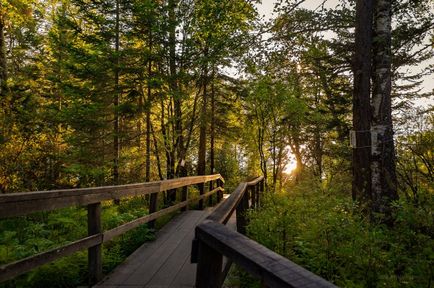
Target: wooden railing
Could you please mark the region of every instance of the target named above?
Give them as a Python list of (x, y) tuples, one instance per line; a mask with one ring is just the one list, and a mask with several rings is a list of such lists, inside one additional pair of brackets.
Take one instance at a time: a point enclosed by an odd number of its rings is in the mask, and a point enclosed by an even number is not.
[[(192, 252), (192, 261), (197, 263), (196, 288), (214, 288), (221, 287), (232, 263), (235, 263), (261, 281), (262, 287), (294, 287), (298, 288), (305, 287), (337, 287), (322, 278), (303, 268), (243, 235), (246, 231), (246, 210), (259, 207), (264, 189), (264, 177), (259, 177), (252, 181), (241, 183), (231, 195), (202, 223), (197, 226)], [(237, 232), (232, 230), (225, 225), (236, 210)], [(226, 261), (222, 260), (226, 257)]]
[[(67, 256), (81, 250), (88, 249), (89, 280), (90, 284), (96, 284), (102, 277), (102, 244), (142, 224), (150, 222), (162, 216), (180, 209), (186, 209), (189, 204), (198, 201), (203, 204), (205, 198), (217, 193), (217, 201), (222, 200), (224, 179), (217, 173), (217, 175), (187, 177), (169, 180), (136, 184), (90, 188), (46, 191), (29, 192), (0, 195), (0, 218), (20, 216), (40, 211), (48, 211), (71, 206), (87, 206), (88, 216), (88, 236), (68, 244), (15, 262), (0, 266), (0, 282), (13, 278), (44, 264), (51, 262), (59, 258)], [(107, 231), (102, 231), (101, 218), (101, 202), (104, 201), (144, 195), (150, 195), (150, 201), (149, 214)], [(181, 188), (180, 202), (169, 207), (157, 211), (157, 198), (159, 193), (165, 191), (172, 191), (176, 193), (176, 189)], [(198, 185), (200, 193), (198, 197), (190, 199), (188, 195), (187, 186)], [(205, 183), (216, 180), (215, 188), (206, 193), (203, 188)]]

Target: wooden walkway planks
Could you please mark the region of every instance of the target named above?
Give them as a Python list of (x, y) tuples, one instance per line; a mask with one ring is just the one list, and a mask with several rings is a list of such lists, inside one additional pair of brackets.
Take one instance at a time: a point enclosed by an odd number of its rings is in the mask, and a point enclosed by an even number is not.
[(196, 211), (193, 210), (184, 212), (176, 217), (158, 232), (155, 241), (146, 243), (128, 257), (126, 261), (119, 266), (109, 275), (94, 287), (103, 288), (136, 288), (140, 287), (157, 288), (177, 287), (181, 288), (186, 287), (194, 287), (196, 268), (196, 264), (191, 264), (190, 260), (191, 246), (194, 235), (194, 227), (200, 223), (209, 214), (210, 210), (200, 211)]

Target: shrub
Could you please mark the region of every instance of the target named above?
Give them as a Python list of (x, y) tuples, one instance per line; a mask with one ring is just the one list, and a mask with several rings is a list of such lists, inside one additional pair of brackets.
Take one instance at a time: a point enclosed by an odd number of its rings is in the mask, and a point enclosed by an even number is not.
[[(351, 198), (350, 188), (343, 185), (324, 185), (307, 180), (294, 187), (288, 192), (277, 194), (267, 194), (262, 208), (249, 214), (248, 235), (269, 248), (342, 287), (429, 287), (433, 280), (433, 230), (434, 226), (432, 221), (433, 195), (426, 193), (423, 202), (417, 204), (403, 197), (395, 206), (395, 225), (390, 228), (379, 223), (373, 223), (361, 214)], [(352, 183), (348, 181), (339, 183)]]

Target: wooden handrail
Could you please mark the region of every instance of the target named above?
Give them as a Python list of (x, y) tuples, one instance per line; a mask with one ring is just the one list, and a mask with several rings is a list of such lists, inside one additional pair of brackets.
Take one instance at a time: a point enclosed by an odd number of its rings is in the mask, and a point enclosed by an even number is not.
[(208, 219), (225, 225), (239, 204), (245, 193), (247, 188), (257, 185), (263, 181), (264, 177), (260, 176), (249, 182), (244, 182), (239, 184), (235, 190), (231, 193), (229, 198), (214, 210), (207, 218)]
[(214, 175), (195, 176), (159, 181), (135, 184), (86, 188), (57, 190), (14, 193), (0, 195), (0, 218), (20, 216), (40, 211), (48, 211), (73, 206), (82, 206), (103, 201), (118, 199), (126, 197), (140, 196), (147, 195), (181, 187), (217, 180), (224, 182), (223, 177), (219, 174)]
[[(114, 186), (46, 191), (28, 192), (0, 195), (0, 218), (19, 216), (41, 211), (49, 211), (66, 207), (87, 205), (88, 211), (88, 237), (80, 239), (60, 247), (0, 266), (0, 282), (6, 281), (35, 268), (84, 249), (88, 249), (90, 284), (96, 284), (102, 277), (101, 245), (117, 236), (141, 225), (152, 221), (164, 215), (174, 212), (191, 204), (212, 196), (217, 193), (217, 199), (221, 200), (222, 196), (224, 179), (219, 173), (215, 175), (196, 176), (144, 183)], [(156, 207), (150, 207), (150, 214), (121, 225), (105, 232), (101, 231), (101, 201), (119, 199), (127, 197), (147, 195), (156, 196), (160, 192), (198, 184), (203, 184), (210, 181), (217, 181), (217, 187), (211, 191), (202, 194), (195, 198), (188, 199), (188, 195), (182, 195), (181, 202), (156, 212)]]
[[(230, 264), (236, 263), (256, 278), (260, 279), (263, 287), (276, 287), (280, 288), (289, 287), (299, 288), (304, 287), (336, 287), (336, 286), (311, 272), (283, 257), (245, 236), (245, 227), (247, 223), (245, 213), (247, 209), (258, 207), (264, 190), (264, 177), (258, 177), (252, 181), (241, 183), (226, 201), (221, 204), (205, 221), (197, 226), (195, 231), (196, 236), (193, 242), (192, 257), (192, 262), (197, 262), (196, 288), (221, 288)], [(235, 210), (237, 215), (237, 232), (224, 226)], [(228, 258), (227, 265), (223, 268), (223, 256)]]

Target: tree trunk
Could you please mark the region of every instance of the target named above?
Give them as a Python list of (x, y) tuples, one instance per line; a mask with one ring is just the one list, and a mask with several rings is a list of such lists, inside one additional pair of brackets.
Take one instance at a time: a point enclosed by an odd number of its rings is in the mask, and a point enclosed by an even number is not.
[(356, 143), (353, 144), (353, 170), (352, 193), (353, 199), (369, 204), (371, 196), (370, 148), (370, 93), (371, 63), (372, 31), (373, 9), (373, 0), (357, 0), (356, 7), (355, 54), (353, 66), (354, 74), (353, 109), (353, 128), (356, 138)]
[[(113, 176), (113, 185), (119, 185), (119, 158), (120, 150), (119, 131), (120, 133), (119, 124), (119, 111), (118, 109), (120, 97), (119, 84), (119, 53), (120, 39), (119, 35), (120, 33), (119, 29), (120, 11), (120, 0), (116, 0), (115, 31), (115, 68), (114, 66), (115, 72), (115, 92), (113, 104), (114, 104), (114, 144), (113, 142), (114, 147)], [(119, 202), (119, 200), (115, 200), (115, 202)]]
[[(203, 99), (201, 112), (200, 119), (200, 126), (199, 145), (198, 158), (197, 175), (206, 175), (206, 139), (207, 117), (207, 103), (208, 93), (207, 89), (208, 79), (208, 67), (206, 62), (203, 69), (202, 83), (203, 85)], [(199, 193), (200, 195), (204, 194), (204, 184), (199, 184)], [(203, 209), (203, 200), (199, 200), (199, 209)], [(205, 51), (205, 58), (207, 54)]]
[[(182, 140), (182, 127), (181, 100), (178, 92), (176, 58), (176, 16), (175, 12), (177, 4), (176, 0), (168, 0), (169, 16), (169, 71), (170, 75), (169, 82), (169, 87), (171, 95), (173, 99), (174, 121), (172, 139), (172, 144), (168, 147), (167, 170), (167, 178), (171, 179), (175, 177), (175, 168), (177, 147)], [(176, 189), (167, 192), (168, 196), (168, 202), (172, 203), (176, 201)]]
[[(211, 78), (211, 120), (210, 141), (210, 174), (214, 174), (215, 172), (215, 166), (214, 168), (215, 162), (215, 153), (214, 149), (215, 135), (215, 104), (216, 106), (215, 99), (215, 85), (214, 80), (215, 74), (215, 70), (213, 67), (213, 70)], [(214, 188), (213, 181), (210, 181), (209, 186), (209, 191), (213, 190)], [(209, 197), (209, 204), (211, 207), (212, 203), (212, 197)]]
[(158, 143), (152, 123), (150, 123), (150, 128), (153, 138), (153, 142), (155, 151), (155, 155), (156, 159), (157, 167), (159, 178), (159, 180), (163, 180), (164, 179), (161, 167), (161, 163), (159, 154)]
[(372, 188), (373, 211), (383, 213), (389, 214), (391, 201), (398, 199), (396, 184), (397, 185), (395, 166), (395, 155), (391, 109), (391, 0), (377, 0), (377, 5), (375, 11), (375, 27), (374, 56), (373, 71), (374, 69), (373, 85), (371, 135), (372, 142), (371, 157)]
[(272, 178), (273, 192), (276, 192), (277, 172), (277, 159), (276, 144), (277, 146), (276, 138), (276, 134), (277, 132), (273, 129), (271, 142), (272, 152), (272, 158), (273, 162), (272, 171)]
[[(152, 61), (150, 57), (148, 59), (148, 77), (147, 90), (146, 113), (146, 151), (145, 168), (146, 172), (145, 177), (145, 181), (148, 182), (150, 181), (150, 170), (151, 170), (150, 166), (151, 158), (150, 160), (151, 141), (150, 136), (151, 138), (151, 111), (152, 89), (151, 85), (152, 75)], [(148, 36), (149, 44), (148, 42), (149, 50), (152, 54), (153, 40), (151, 23), (148, 28), (149, 30)]]
[(211, 174), (215, 173), (214, 168), (215, 170), (214, 164), (215, 166), (215, 153), (214, 149), (215, 143), (215, 110), (216, 106), (215, 93), (215, 83), (214, 85), (215, 70), (213, 69), (212, 77), (211, 82), (212, 80), (211, 89), (211, 120), (210, 141), (210, 172)]
[[(8, 77), (7, 68), (6, 47), (4, 31), (5, 30), (4, 21), (4, 14), (0, 15), (0, 98), (1, 104), (5, 104), (1, 102), (5, 100), (4, 98), (6, 94), (7, 88), (7, 79)], [(0, 2), (0, 9), (2, 9), (2, 5)]]
[[(200, 126), (199, 147), (198, 160), (197, 175), (205, 175), (206, 171), (206, 139), (207, 117), (207, 109), (208, 93), (207, 89), (208, 79), (208, 65), (209, 64), (205, 63), (203, 69), (202, 73), (203, 73), (202, 77), (203, 93), (203, 99), (201, 112), (200, 119)], [(207, 50), (205, 48), (204, 57), (207, 58)]]
[(290, 146), (292, 153), (295, 156), (296, 160), (296, 167), (293, 172), (295, 176), (295, 182), (299, 182), (301, 178), (301, 175), (304, 169), (304, 166), (301, 151), (300, 139), (297, 131), (292, 131), (292, 135), (290, 139), (291, 142), (289, 146)]
[(258, 144), (258, 150), (260, 157), (261, 170), (263, 174), (265, 183), (267, 183), (267, 167), (264, 150), (264, 126), (260, 126), (262, 127), (258, 127), (258, 138), (257, 136)]

